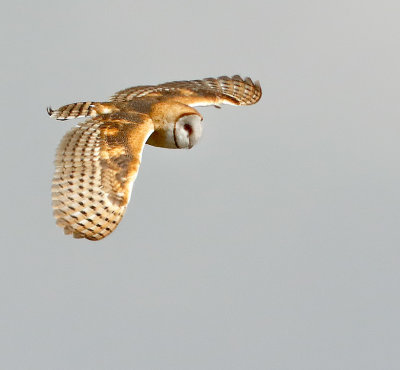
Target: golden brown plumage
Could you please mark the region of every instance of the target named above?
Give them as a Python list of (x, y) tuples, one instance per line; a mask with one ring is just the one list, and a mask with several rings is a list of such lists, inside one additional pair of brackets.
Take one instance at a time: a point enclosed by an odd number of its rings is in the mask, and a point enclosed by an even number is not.
[(126, 89), (118, 92), (113, 95), (111, 99), (112, 102), (124, 102), (134, 100), (135, 98), (152, 97), (162, 97), (164, 101), (174, 100), (190, 106), (215, 105), (225, 104), (240, 105), (250, 105), (255, 103), (261, 98), (261, 88), (258, 81), (254, 83), (249, 77), (243, 80), (240, 76), (236, 75), (231, 78), (226, 76), (222, 76), (218, 78), (207, 78), (202, 80), (182, 81), (178, 81), (170, 82), (154, 86), (139, 86)]
[(140, 165), (143, 148), (146, 142), (151, 145), (169, 148), (191, 148), (198, 140), (202, 131), (202, 115), (192, 107), (196, 106), (229, 104), (238, 105), (254, 105), (261, 97), (261, 88), (258, 82), (254, 83), (248, 78), (243, 80), (238, 76), (224, 77), (209, 78), (202, 80), (171, 82), (153, 86), (143, 86), (133, 87), (116, 93), (109, 102), (83, 102), (66, 105), (56, 110), (48, 109), (49, 116), (61, 120), (83, 117), (92, 117), (67, 133), (62, 140), (57, 150), (52, 190), (52, 198), (55, 217), (59, 226), (63, 227), (66, 234), (71, 234), (75, 237), (96, 240), (102, 239), (115, 229), (125, 212)]

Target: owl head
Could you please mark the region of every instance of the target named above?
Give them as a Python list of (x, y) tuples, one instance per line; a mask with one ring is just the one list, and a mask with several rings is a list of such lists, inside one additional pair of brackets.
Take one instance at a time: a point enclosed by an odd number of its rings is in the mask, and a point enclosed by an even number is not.
[(155, 122), (157, 128), (149, 138), (147, 144), (159, 147), (178, 149), (191, 149), (199, 140), (203, 132), (202, 122), (203, 118), (198, 111), (188, 106), (184, 106), (184, 111), (180, 104), (174, 110), (169, 109), (167, 114), (159, 122)]
[(182, 115), (176, 122), (173, 129), (174, 143), (177, 148), (185, 148), (189, 149), (193, 147), (199, 140), (202, 134), (203, 127), (202, 126), (202, 120), (201, 116), (194, 114)]

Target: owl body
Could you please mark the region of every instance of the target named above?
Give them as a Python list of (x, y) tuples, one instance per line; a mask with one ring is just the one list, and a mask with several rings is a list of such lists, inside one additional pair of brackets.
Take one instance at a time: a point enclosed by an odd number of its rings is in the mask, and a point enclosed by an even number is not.
[(190, 149), (199, 141), (203, 130), (203, 116), (193, 107), (198, 106), (214, 105), (218, 107), (222, 104), (241, 105), (255, 104), (261, 97), (261, 86), (248, 78), (244, 79), (238, 76), (228, 77), (223, 77), (189, 81), (178, 81), (152, 86), (137, 86), (117, 92), (108, 102), (82, 102), (66, 105), (56, 110), (48, 109), (49, 116), (61, 120), (85, 117), (89, 118), (66, 134), (58, 147), (55, 161), (56, 169), (53, 180), (52, 195), (54, 214), (58, 225), (64, 228), (64, 232), (78, 238), (85, 238), (91, 240), (100, 240), (112, 232), (118, 224), (123, 216), (131, 196), (133, 184), (138, 174), (144, 144), (171, 149)]

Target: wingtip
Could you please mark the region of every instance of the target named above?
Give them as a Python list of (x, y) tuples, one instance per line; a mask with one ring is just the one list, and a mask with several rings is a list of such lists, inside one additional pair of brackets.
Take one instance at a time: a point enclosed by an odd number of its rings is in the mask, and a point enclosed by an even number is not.
[(238, 80), (246, 82), (249, 84), (254, 86), (260, 89), (261, 91), (261, 85), (259, 80), (257, 80), (253, 81), (250, 77), (245, 77), (243, 78), (239, 75), (237, 74), (230, 77), (234, 80)]
[(260, 94), (260, 98), (258, 100), (260, 99), (262, 94), (262, 90), (261, 85), (259, 80), (256, 80), (254, 83), (254, 85), (259, 92)]

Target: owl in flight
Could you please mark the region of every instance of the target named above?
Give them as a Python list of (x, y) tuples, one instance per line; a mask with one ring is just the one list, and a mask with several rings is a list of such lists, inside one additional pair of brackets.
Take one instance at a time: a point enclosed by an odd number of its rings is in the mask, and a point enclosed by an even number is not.
[(131, 196), (132, 187), (138, 173), (144, 144), (173, 149), (190, 149), (197, 143), (202, 133), (202, 115), (192, 107), (213, 105), (219, 108), (221, 104), (240, 105), (253, 105), (260, 99), (262, 94), (260, 84), (248, 78), (243, 79), (238, 75), (231, 77), (207, 78), (202, 80), (178, 81), (151, 86), (137, 86), (120, 91), (113, 95), (109, 102), (79, 102), (63, 106), (55, 110), (48, 108), (48, 113), (53, 119), (64, 120), (83, 117), (90, 117), (69, 132), (62, 139), (57, 150), (55, 164), (56, 168), (52, 184), (52, 203), (57, 224), (63, 228), (66, 234), (71, 234), (77, 238), (85, 238), (91, 240), (99, 240), (105, 237), (115, 229), (123, 216)]

